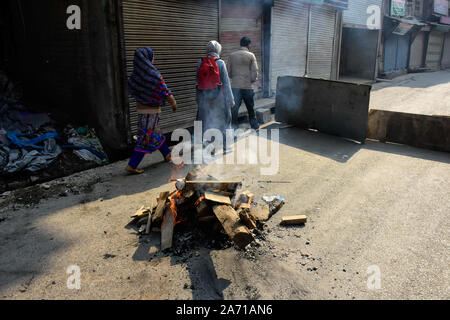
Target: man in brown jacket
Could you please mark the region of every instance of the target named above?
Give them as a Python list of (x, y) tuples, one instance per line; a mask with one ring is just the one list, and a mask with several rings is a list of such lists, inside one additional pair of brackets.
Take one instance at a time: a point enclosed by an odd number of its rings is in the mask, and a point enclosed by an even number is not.
[(254, 54), (250, 52), (251, 39), (244, 37), (240, 41), (241, 49), (231, 54), (228, 65), (229, 75), (231, 79), (231, 84), (233, 93), (235, 100), (235, 106), (232, 110), (232, 120), (234, 129), (238, 127), (238, 118), (239, 110), (243, 99), (245, 103), (248, 111), (248, 113), (251, 127), (258, 130), (259, 126), (254, 109), (254, 95), (253, 84), (257, 81), (258, 75), (258, 66), (256, 58)]

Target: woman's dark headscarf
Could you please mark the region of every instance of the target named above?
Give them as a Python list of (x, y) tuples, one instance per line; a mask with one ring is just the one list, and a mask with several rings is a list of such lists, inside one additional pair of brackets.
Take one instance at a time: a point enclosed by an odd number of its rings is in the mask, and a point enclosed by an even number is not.
[(134, 60), (134, 68), (128, 82), (129, 93), (139, 102), (143, 104), (149, 104), (152, 94), (160, 87), (162, 80), (161, 74), (153, 64), (152, 62), (154, 55), (152, 50), (149, 46), (145, 48), (138, 48), (135, 53)]

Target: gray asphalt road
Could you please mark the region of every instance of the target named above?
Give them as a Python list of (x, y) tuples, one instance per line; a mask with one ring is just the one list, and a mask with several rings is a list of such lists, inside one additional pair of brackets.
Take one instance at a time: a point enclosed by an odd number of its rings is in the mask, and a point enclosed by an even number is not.
[[(129, 224), (131, 214), (144, 205), (149, 206), (160, 192), (174, 188), (167, 182), (172, 174), (168, 164), (160, 163), (160, 155), (154, 155), (145, 161), (146, 174), (139, 176), (124, 175), (125, 161), (82, 173), (41, 186), (16, 191), (0, 199), (0, 298), (7, 299), (449, 299), (450, 155), (406, 146), (369, 141), (362, 145), (319, 133), (290, 128), (280, 130), (278, 173), (273, 176), (261, 175), (260, 167), (252, 165), (212, 165), (207, 168), (211, 174), (223, 179), (242, 178), (245, 187), (253, 192), (259, 202), (263, 195), (283, 195), (286, 199), (286, 206), (269, 221), (266, 239), (246, 252), (230, 248), (223, 251), (194, 246), (187, 240), (188, 251), (179, 255), (159, 253), (159, 233), (141, 239)], [(283, 227), (279, 225), (282, 216), (305, 214), (310, 218), (305, 227)], [(79, 270), (80, 290), (67, 287), (74, 270)]]
[[(243, 176), (245, 186), (253, 191), (259, 200), (262, 195), (279, 194), (286, 198), (287, 204), (268, 224), (270, 232), (260, 246), (246, 253), (231, 248), (224, 250), (196, 249), (179, 257), (158, 253), (159, 234), (140, 241), (134, 230), (128, 227), (129, 216), (143, 205), (149, 205), (158, 193), (169, 188), (170, 171), (167, 164), (150, 165), (145, 176), (131, 177), (122, 174), (123, 162), (51, 183), (50, 189), (37, 188), (16, 193), (18, 200), (2, 209), (0, 228), (0, 296), (5, 299), (247, 299), (414, 299), (448, 299), (448, 261), (450, 197), (450, 156), (446, 154), (407, 147), (370, 142), (362, 146), (337, 138), (296, 129), (281, 130), (280, 157), (280, 172), (274, 176), (260, 176), (260, 168), (253, 166), (210, 166), (210, 172), (220, 178)], [(281, 216), (305, 214), (310, 218), (306, 226), (288, 228), (279, 226)], [(79, 266), (81, 273), (81, 290), (69, 290), (67, 268), (73, 265)], [(381, 289), (370, 289), (367, 284), (368, 278), (380, 270)], [(30, 207), (19, 202), (29, 203), (29, 196), (51, 196)], [(68, 197), (50, 197), (68, 191)]]
[(410, 74), (396, 78), (391, 82), (386, 82), (378, 83), (373, 86), (373, 92), (371, 98), (371, 108), (376, 109), (430, 115), (443, 115), (450, 116), (450, 69), (442, 71)]

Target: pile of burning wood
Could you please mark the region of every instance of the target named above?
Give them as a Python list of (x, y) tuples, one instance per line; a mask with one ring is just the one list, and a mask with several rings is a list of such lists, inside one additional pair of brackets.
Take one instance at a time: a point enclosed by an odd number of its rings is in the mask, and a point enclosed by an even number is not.
[(161, 251), (172, 248), (174, 227), (180, 224), (194, 221), (197, 223), (206, 225), (211, 230), (218, 232), (224, 231), (235, 244), (239, 248), (243, 249), (255, 240), (254, 236), (251, 231), (257, 227), (257, 223), (269, 220), (272, 215), (279, 211), (285, 202), (277, 199), (268, 205), (260, 206), (252, 205), (254, 196), (248, 191), (243, 191), (241, 181), (220, 181), (205, 173), (200, 166), (189, 172), (186, 178), (177, 180), (175, 184), (176, 189), (172, 192), (165, 192), (161, 193), (155, 205), (150, 208), (143, 207), (132, 217), (141, 227), (142, 232), (148, 234), (153, 230), (161, 231)]

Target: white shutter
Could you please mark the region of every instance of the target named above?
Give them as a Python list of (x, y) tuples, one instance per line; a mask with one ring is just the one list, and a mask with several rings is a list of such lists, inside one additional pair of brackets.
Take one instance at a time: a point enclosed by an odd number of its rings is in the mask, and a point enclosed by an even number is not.
[(336, 22), (336, 11), (323, 6), (311, 6), (311, 21), (308, 48), (308, 65), (307, 72), (308, 76), (316, 78), (331, 79), (332, 66), (333, 62), (334, 45)]
[(308, 22), (309, 6), (298, 1), (284, 0), (275, 0), (273, 9), (272, 22), (271, 69), (271, 91), (276, 92), (277, 80), (279, 76), (304, 76), (306, 69), (307, 38), (308, 30)]
[(383, 0), (350, 0), (348, 6), (348, 10), (343, 10), (343, 16), (344, 24), (348, 24), (363, 27), (367, 27), (367, 21), (370, 15), (367, 12), (368, 8), (373, 5), (379, 6), (380, 10), (380, 23), (382, 23), (382, 4)]

